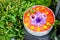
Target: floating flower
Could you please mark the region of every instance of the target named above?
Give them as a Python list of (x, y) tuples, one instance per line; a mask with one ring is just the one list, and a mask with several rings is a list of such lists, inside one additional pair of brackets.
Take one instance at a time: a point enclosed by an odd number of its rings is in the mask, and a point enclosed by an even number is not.
[(31, 21), (32, 19), (31, 24), (39, 26), (43, 26), (41, 25), (46, 23), (46, 15), (42, 13), (38, 12), (36, 12), (36, 14), (31, 16)]
[[(26, 27), (33, 31), (38, 32), (43, 32), (51, 28), (51, 27), (54, 23), (54, 18), (55, 20), (53, 12), (48, 8), (44, 6), (34, 6), (32, 7), (25, 12), (23, 21), (25, 25), (25, 27)], [(31, 11), (31, 9), (32, 9), (32, 10)], [(28, 15), (28, 16), (27, 17), (27, 15)], [(27, 18), (28, 18), (28, 19), (27, 20)]]

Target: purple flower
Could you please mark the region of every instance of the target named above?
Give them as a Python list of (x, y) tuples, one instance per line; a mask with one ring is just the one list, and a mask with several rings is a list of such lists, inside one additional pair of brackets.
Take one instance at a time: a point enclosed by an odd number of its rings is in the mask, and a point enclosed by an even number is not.
[(46, 23), (46, 18), (47, 18), (45, 14), (44, 13), (36, 12), (36, 14), (31, 16), (30, 19), (31, 17), (31, 24), (38, 26), (41, 26)]

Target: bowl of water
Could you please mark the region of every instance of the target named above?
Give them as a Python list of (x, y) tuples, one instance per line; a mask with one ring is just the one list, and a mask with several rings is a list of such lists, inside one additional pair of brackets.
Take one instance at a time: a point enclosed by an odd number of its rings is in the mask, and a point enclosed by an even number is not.
[(49, 8), (45, 6), (40, 5), (36, 5), (34, 6), (33, 6), (29, 8), (24, 12), (23, 19), (24, 26), (26, 30), (26, 31), (35, 36), (41, 36), (45, 35), (49, 33), (53, 27), (55, 20), (55, 16), (52, 10)]

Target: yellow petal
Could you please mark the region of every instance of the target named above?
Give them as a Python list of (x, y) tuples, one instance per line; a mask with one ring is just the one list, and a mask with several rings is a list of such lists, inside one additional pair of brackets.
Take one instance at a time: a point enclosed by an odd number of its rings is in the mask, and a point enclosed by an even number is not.
[(29, 28), (33, 30), (34, 28), (34, 26), (32, 26)]
[(30, 16), (30, 13), (28, 13), (27, 16)]
[(50, 26), (51, 26), (51, 25), (48, 21), (46, 24)]
[(47, 25), (44, 25), (43, 28), (46, 29), (47, 29)]
[(45, 13), (48, 14), (48, 12)]
[(37, 31), (39, 32), (41, 30), (38, 26)]
[(43, 10), (46, 8), (42, 7), (42, 11)]
[(25, 26), (29, 26), (29, 24), (27, 23), (25, 23)]
[(38, 12), (39, 8), (39, 7), (37, 7), (36, 9)]

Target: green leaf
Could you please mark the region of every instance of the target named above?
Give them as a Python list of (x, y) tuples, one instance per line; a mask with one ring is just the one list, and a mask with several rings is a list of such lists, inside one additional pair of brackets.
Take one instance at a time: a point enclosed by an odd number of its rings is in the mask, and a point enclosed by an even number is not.
[(14, 16), (10, 15), (8, 16), (10, 21), (12, 22), (16, 22), (16, 18)]

